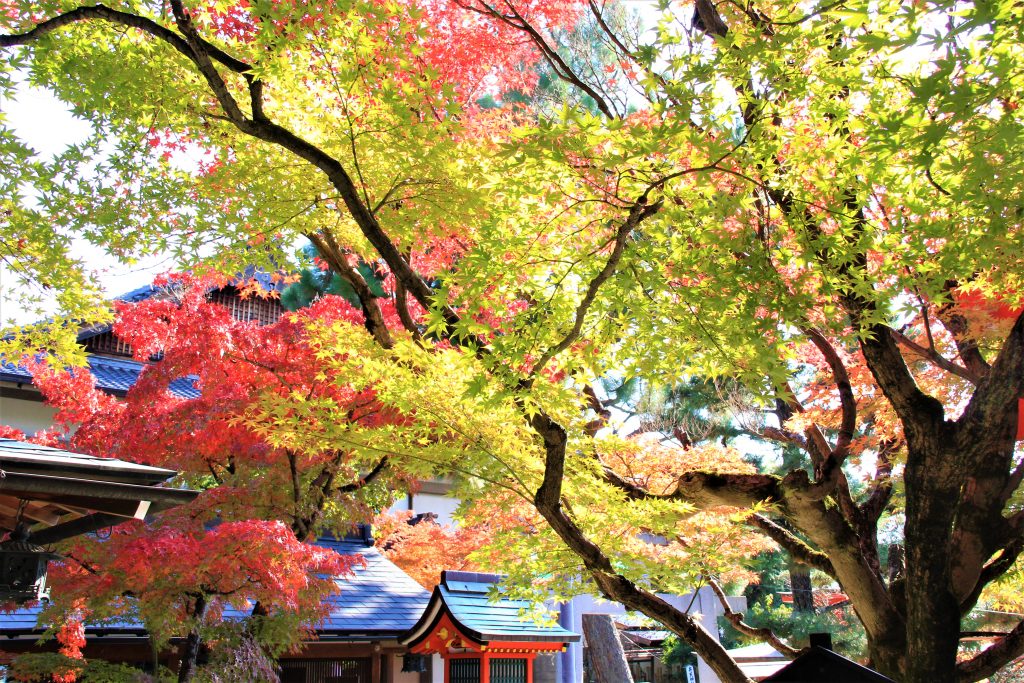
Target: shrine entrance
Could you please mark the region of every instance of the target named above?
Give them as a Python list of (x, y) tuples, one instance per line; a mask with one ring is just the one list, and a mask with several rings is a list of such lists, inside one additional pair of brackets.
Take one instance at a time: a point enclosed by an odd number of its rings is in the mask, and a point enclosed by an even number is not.
[(439, 654), (444, 661), (445, 683), (533, 683), (533, 664), (538, 653), (564, 652), (567, 643), (579, 641), (580, 636), (557, 626), (542, 626), (521, 617), (522, 613), (528, 613), (531, 605), (524, 601), (493, 597), (502, 576), (491, 574), (446, 571), (442, 573), (441, 583), (435, 588), (425, 612), (417, 624), (399, 640), (414, 654)]
[[(490, 683), (525, 683), (532, 680), (531, 660), (526, 658), (490, 658), (487, 665)], [(482, 679), (482, 658), (454, 658), (450, 660), (449, 671), (450, 683), (479, 683)]]

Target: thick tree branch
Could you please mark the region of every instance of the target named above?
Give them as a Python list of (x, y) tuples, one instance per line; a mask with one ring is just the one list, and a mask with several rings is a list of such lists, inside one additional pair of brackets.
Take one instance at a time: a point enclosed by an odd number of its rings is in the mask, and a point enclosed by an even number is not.
[(1004, 502), (1008, 500), (1024, 481), (1024, 459), (1023, 457), (1011, 473), (1003, 490), (1000, 497)]
[[(1024, 397), (1024, 312), (1018, 317), (991, 367), (991, 371), (982, 379), (957, 423), (964, 430), (967, 438), (980, 439), (990, 434), (998, 434), (1010, 444), (1013, 442), (1019, 398)], [(1012, 454), (1012, 447), (1004, 450), (1008, 459)]]
[(1011, 539), (995, 559), (991, 560), (982, 570), (973, 589), (961, 603), (961, 614), (965, 615), (973, 609), (985, 588), (993, 581), (999, 578), (1011, 569), (1024, 550), (1024, 534), (1018, 534), (1015, 538)]
[(576, 308), (573, 326), (560, 342), (543, 353), (530, 371), (530, 378), (535, 377), (546, 365), (553, 358), (570, 347), (581, 335), (587, 313), (593, 304), (602, 285), (610, 279), (617, 270), (630, 235), (642, 221), (658, 212), (662, 205), (661, 201), (648, 205), (648, 190), (641, 195), (632, 206), (628, 216), (619, 226), (612, 240), (612, 250), (604, 266), (590, 282), (584, 295)]
[(725, 473), (687, 472), (679, 476), (674, 490), (664, 494), (651, 493), (620, 475), (605, 465), (604, 476), (607, 481), (626, 493), (627, 497), (634, 500), (657, 499), (687, 502), (701, 508), (724, 506), (744, 508), (763, 502), (777, 502), (781, 499), (780, 478), (773, 475)]
[(583, 393), (587, 400), (587, 406), (596, 413), (596, 418), (587, 424), (586, 429), (587, 433), (592, 437), (596, 435), (598, 431), (607, 425), (612, 415), (611, 411), (607, 408), (598, 396), (592, 385), (586, 385), (583, 389)]
[(183, 36), (190, 49), (189, 57), (205, 80), (222, 108), (229, 119), (236, 124), (243, 122), (246, 118), (223, 78), (216, 68), (198, 33), (192, 24), (190, 16), (185, 10), (180, 0), (170, 0), (170, 6), (178, 29)]
[(1008, 662), (1024, 654), (1024, 621), (1021, 621), (1004, 637), (971, 659), (959, 662), (956, 667), (958, 679), (961, 683), (973, 683), (994, 674)]
[(789, 530), (761, 514), (753, 514), (747, 519), (748, 523), (758, 529), (774, 541), (795, 559), (805, 564), (834, 577), (836, 572), (827, 555), (814, 549)]
[[(977, 342), (972, 333), (970, 323), (954, 303), (949, 303), (937, 309), (939, 319), (952, 336), (963, 364), (974, 376), (981, 378), (989, 373), (991, 367), (982, 354)], [(962, 284), (954, 280), (949, 280), (944, 283), (944, 292), (953, 299), (953, 292)]]
[(953, 587), (959, 603), (968, 599), (981, 577), (986, 561), (1020, 531), (1014, 517), (1007, 519), (1002, 516), (1005, 503), (1012, 490), (1008, 484), (1014, 473), (1014, 445), (1019, 398), (1024, 392), (1024, 313), (1018, 317), (993, 364), (990, 371), (978, 385), (962, 415), (954, 424), (955, 442), (960, 449), (970, 449), (973, 458), (969, 464), (955, 461), (954, 482), (959, 484), (952, 539), (953, 543), (951, 561)]
[(694, 28), (714, 37), (722, 37), (726, 36), (728, 32), (728, 28), (722, 19), (717, 9), (711, 0), (697, 0), (694, 4), (694, 12), (692, 21)]
[[(862, 332), (861, 348), (868, 366), (876, 382), (896, 411), (907, 432), (907, 437), (919, 443), (929, 440), (943, 429), (943, 406), (939, 401), (923, 392), (918, 386), (896, 344), (890, 327), (880, 324), (873, 324)], [(859, 308), (853, 308), (853, 318), (859, 317)]]
[[(28, 44), (50, 33), (78, 22), (100, 19), (108, 22), (138, 29), (166, 42), (191, 60), (193, 56), (189, 45), (182, 37), (151, 19), (113, 9), (102, 4), (89, 6), (81, 6), (38, 24), (27, 32), (10, 35), (0, 35), (0, 48)], [(200, 38), (199, 43), (205, 52), (224, 66), (239, 74), (249, 71), (251, 67), (208, 42)]]
[[(840, 397), (842, 412), (841, 422), (836, 443), (829, 454), (828, 460), (833, 467), (838, 467), (846, 459), (856, 426), (857, 410), (856, 401), (846, 367), (831, 343), (818, 331), (812, 328), (806, 328), (805, 333), (825, 359), (831, 370), (836, 387)], [(830, 463), (826, 463), (823, 469), (828, 467)]]
[(395, 288), (395, 303), (399, 318), (404, 328), (412, 335), (413, 339), (419, 341), (422, 337), (421, 332), (409, 309), (408, 298), (408, 294), (404, 286), (400, 281), (396, 279)]
[(471, 1), (467, 3), (461, 0), (456, 0), (460, 6), (467, 10), (491, 16), (499, 21), (525, 33), (541, 53), (545, 60), (559, 77), (578, 88), (592, 98), (598, 108), (607, 118), (612, 119), (617, 117), (604, 96), (580, 77), (544, 38), (537, 29), (528, 22), (510, 2), (504, 3), (509, 10), (507, 15), (493, 6), (479, 0), (479, 7)]
[(863, 524), (869, 525), (873, 528), (884, 511), (890, 500), (893, 492), (892, 469), (891, 455), (897, 450), (901, 442), (896, 440), (887, 440), (881, 444), (878, 450), (875, 483), (865, 502), (859, 507), (859, 515)]
[[(801, 445), (808, 454), (816, 470), (820, 469), (821, 465), (831, 452), (831, 448), (817, 424), (811, 424), (803, 431), (804, 437)], [(779, 400), (785, 408), (784, 413), (787, 417), (797, 414), (805, 413), (806, 409), (797, 397), (788, 381), (783, 388), (784, 397)], [(784, 425), (783, 415), (777, 407), (776, 413), (780, 416), (780, 425)], [(787, 430), (782, 433), (793, 434)]]
[(364, 316), (364, 325), (380, 346), (388, 350), (394, 346), (394, 341), (386, 325), (378, 302), (378, 298), (372, 291), (363, 276), (349, 263), (343, 249), (337, 243), (330, 232), (312, 233), (306, 235), (321, 256), (339, 276), (345, 280), (354, 290), (359, 300)]

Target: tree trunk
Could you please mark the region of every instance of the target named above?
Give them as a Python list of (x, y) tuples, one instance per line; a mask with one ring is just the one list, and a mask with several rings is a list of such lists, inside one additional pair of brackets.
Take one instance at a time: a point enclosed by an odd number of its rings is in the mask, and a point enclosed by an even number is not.
[(151, 631), (149, 637), (150, 652), (152, 659), (151, 663), (154, 680), (159, 680), (160, 668), (160, 660), (159, 651), (155, 640)]
[(950, 564), (953, 547), (952, 531), (960, 490), (954, 465), (963, 454), (944, 451), (935, 445), (926, 443), (908, 453), (905, 479), (907, 496), (905, 538), (906, 566), (907, 649), (904, 680), (913, 682), (950, 683), (957, 681), (956, 663), (960, 626), (960, 605), (953, 592)]
[(617, 629), (609, 615), (593, 614), (583, 614), (582, 619), (582, 630), (586, 640), (591, 668), (598, 683), (633, 683), (633, 681)]
[(887, 571), (890, 586), (905, 575), (905, 554), (903, 545), (898, 543), (891, 543), (888, 548)]
[(197, 665), (201, 642), (201, 636), (199, 630), (209, 608), (209, 604), (205, 597), (201, 595), (196, 598), (193, 615), (196, 620), (196, 624), (190, 631), (183, 645), (178, 677), (178, 683), (187, 683), (193, 678)]
[(797, 561), (790, 557), (789, 564), (790, 581), (793, 598), (793, 608), (795, 612), (804, 613), (810, 613), (814, 611), (813, 590), (811, 578), (810, 567)]

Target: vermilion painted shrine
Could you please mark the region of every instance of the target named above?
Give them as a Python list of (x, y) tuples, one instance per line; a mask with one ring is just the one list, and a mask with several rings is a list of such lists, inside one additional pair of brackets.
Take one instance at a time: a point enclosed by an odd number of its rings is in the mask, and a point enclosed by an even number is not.
[(578, 641), (581, 637), (556, 625), (542, 626), (523, 618), (532, 608), (528, 602), (501, 598), (498, 591), (499, 575), (469, 572), (444, 571), (419, 622), (399, 641), (416, 654), (438, 654), (444, 660), (445, 683), (532, 683), (534, 660), (538, 654), (563, 651), (568, 643)]

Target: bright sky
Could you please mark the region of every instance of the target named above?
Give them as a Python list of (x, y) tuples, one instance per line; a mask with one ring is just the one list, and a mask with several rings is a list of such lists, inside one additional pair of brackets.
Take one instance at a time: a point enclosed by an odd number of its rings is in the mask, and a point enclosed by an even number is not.
[[(71, 114), (63, 104), (47, 91), (23, 85), (18, 90), (15, 100), (0, 98), (0, 112), (9, 126), (22, 141), (31, 147), (43, 158), (52, 158), (74, 143), (83, 140), (90, 132), (89, 125)], [(173, 266), (164, 258), (149, 259), (129, 268), (108, 258), (102, 250), (84, 241), (79, 241), (74, 248), (75, 255), (83, 260), (96, 271), (106, 294), (112, 297), (149, 283), (156, 274), (169, 270)], [(37, 313), (19, 306), (15, 289), (20, 286), (0, 263), (0, 327), (11, 319), (20, 324), (32, 322), (38, 318)]]

